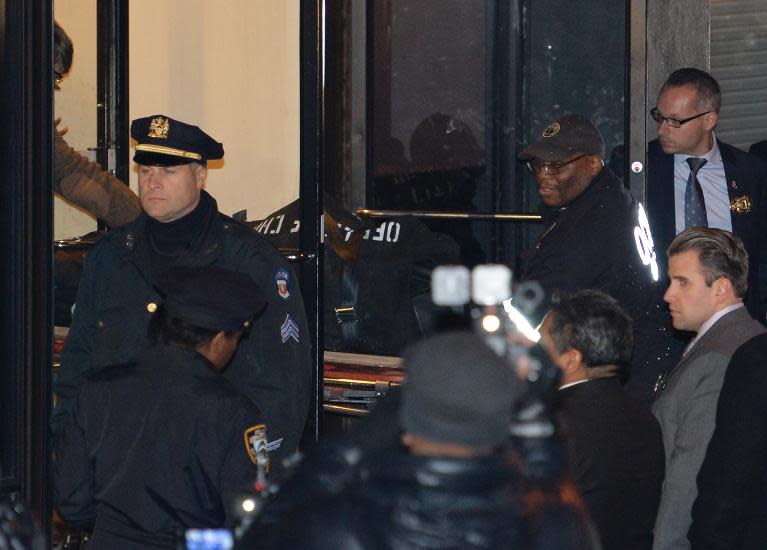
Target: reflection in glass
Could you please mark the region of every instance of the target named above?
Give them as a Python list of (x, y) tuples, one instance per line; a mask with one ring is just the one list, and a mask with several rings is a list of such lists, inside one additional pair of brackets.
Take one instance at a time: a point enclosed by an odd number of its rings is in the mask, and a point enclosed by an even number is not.
[[(333, 114), (333, 128), (326, 127), (325, 162), (327, 205), (341, 213), (327, 231), (325, 336), (329, 349), (397, 355), (405, 344), (422, 336), (430, 325), (419, 323), (424, 304), (428, 319), (428, 271), (437, 263), (458, 262), (471, 266), (490, 261), (511, 265), (540, 229), (534, 224), (408, 218), (360, 219), (350, 214), (359, 208), (386, 210), (480, 213), (538, 211), (539, 198), (532, 178), (515, 157), (553, 117), (575, 111), (593, 119), (604, 135), (608, 151), (624, 142), (626, 27), (626, 3), (603, 3), (597, 8), (563, 0), (519, 1), (491, 3), (480, 0), (369, 0), (365, 17), (347, 17), (356, 27), (352, 32), (329, 31), (328, 83), (326, 112)], [(365, 336), (343, 334), (353, 304), (357, 330)], [(345, 164), (368, 166), (365, 175), (338, 167)], [(355, 139), (365, 138), (363, 163)], [(358, 134), (337, 130), (346, 126), (366, 129)], [(366, 108), (353, 107), (363, 100)], [(358, 82), (369, 83), (362, 91)]]
[[(367, 207), (397, 210), (484, 212), (492, 211), (492, 204), (478, 195), (478, 189), (485, 186), (485, 73), (487, 13), (484, 2), (459, 0), (415, 2), (410, 0), (376, 3), (374, 35), (375, 39), (374, 70), (373, 141), (374, 165)], [(450, 237), (461, 248), (461, 262), (470, 265), (482, 263), (489, 252), (471, 224), (429, 220), (422, 223), (429, 229)]]

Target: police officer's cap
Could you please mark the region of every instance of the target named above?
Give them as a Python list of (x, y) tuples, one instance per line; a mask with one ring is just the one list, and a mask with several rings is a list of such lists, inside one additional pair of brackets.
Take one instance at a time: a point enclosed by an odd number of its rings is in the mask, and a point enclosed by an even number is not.
[(187, 267), (172, 267), (162, 276), (159, 285), (160, 292), (165, 295), (164, 307), (169, 315), (195, 326), (215, 331), (233, 331), (249, 327), (253, 318), (261, 312), (266, 305), (266, 299), (262, 291), (249, 275), (212, 267), (191, 268)]
[(224, 154), (223, 145), (212, 138), (198, 127), (178, 121), (164, 115), (154, 115), (134, 120), (131, 125), (131, 136), (137, 142), (135, 155), (133, 159), (137, 164), (152, 166), (171, 166), (198, 162), (205, 165), (207, 161), (223, 158)]
[(541, 132), (539, 140), (534, 143), (520, 153), (519, 160), (526, 160), (539, 159), (550, 162), (559, 162), (568, 160), (578, 153), (589, 155), (604, 155), (605, 144), (602, 135), (593, 123), (584, 116), (577, 114), (568, 114), (557, 119), (548, 124)]

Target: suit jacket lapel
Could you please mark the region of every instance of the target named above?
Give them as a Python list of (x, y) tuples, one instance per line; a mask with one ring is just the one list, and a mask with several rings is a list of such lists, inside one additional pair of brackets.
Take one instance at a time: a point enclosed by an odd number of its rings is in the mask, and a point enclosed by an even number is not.
[(726, 314), (721, 318), (695, 343), (693, 347), (680, 361), (677, 366), (672, 370), (672, 374), (679, 371), (686, 363), (696, 360), (700, 356), (710, 351), (716, 347), (725, 334), (731, 324), (750, 319), (747, 309), (743, 307)]
[[(728, 196), (731, 204), (736, 197), (748, 194), (748, 189), (744, 188), (745, 182), (739, 182), (737, 178), (738, 171), (736, 159), (729, 146), (717, 140), (724, 167)], [(746, 215), (734, 215), (730, 214), (733, 231), (733, 233), (743, 236), (749, 232), (748, 223), (750, 216)]]
[(679, 361), (674, 368), (670, 370), (666, 379), (666, 384), (672, 384), (675, 376), (689, 363), (695, 361), (702, 355), (716, 348), (717, 344), (726, 334), (731, 324), (750, 319), (747, 308), (743, 307), (730, 312), (720, 319), (693, 345), (692, 349), (683, 356)]

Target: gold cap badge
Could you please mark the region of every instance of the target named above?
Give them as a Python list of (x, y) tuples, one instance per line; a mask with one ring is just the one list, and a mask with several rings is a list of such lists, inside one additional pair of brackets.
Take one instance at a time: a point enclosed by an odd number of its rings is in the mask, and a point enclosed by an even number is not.
[(554, 136), (558, 134), (560, 130), (560, 124), (556, 122), (553, 122), (543, 130), (542, 135), (543, 138), (549, 138)]
[(730, 208), (732, 213), (739, 214), (746, 214), (751, 212), (752, 206), (752, 202), (751, 198), (747, 194), (742, 196), (733, 198), (731, 202)]
[(169, 126), (169, 122), (167, 118), (161, 117), (155, 117), (151, 122), (149, 128), (148, 137), (155, 138), (164, 139), (168, 139)]
[(146, 307), (147, 311), (151, 313), (155, 313), (157, 309), (157, 304), (156, 304), (152, 302), (148, 303)]

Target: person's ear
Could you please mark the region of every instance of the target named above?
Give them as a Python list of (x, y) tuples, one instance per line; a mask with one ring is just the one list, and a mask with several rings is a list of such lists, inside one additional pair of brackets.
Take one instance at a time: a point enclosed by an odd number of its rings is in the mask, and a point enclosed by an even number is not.
[(589, 157), (590, 164), (589, 165), (590, 169), (590, 173), (592, 177), (597, 175), (603, 169), (604, 165), (604, 159), (599, 155), (593, 155)]
[(570, 348), (564, 352), (561, 356), (561, 364), (562, 368), (565, 373), (572, 373), (580, 367), (582, 363), (582, 354), (578, 349)]
[(204, 184), (206, 180), (207, 174), (207, 166), (200, 164), (196, 164), (194, 175), (195, 178), (196, 188), (200, 190), (204, 187)]
[(718, 114), (713, 111), (703, 116), (704, 122), (704, 127), (708, 132), (714, 129), (718, 122)]
[(719, 300), (726, 300), (734, 295), (734, 288), (730, 280), (725, 277), (720, 277), (713, 282), (712, 285), (714, 292), (715, 297)]
[(211, 340), (211, 348), (215, 350), (219, 350), (226, 344), (227, 340), (226, 334), (223, 330), (216, 333)]

